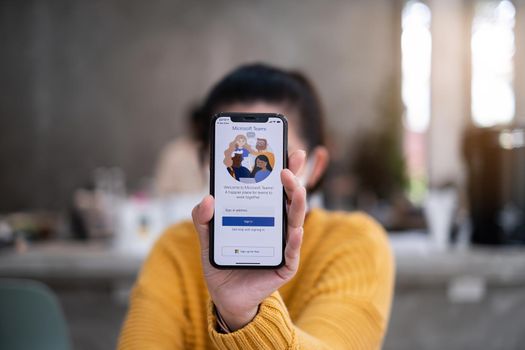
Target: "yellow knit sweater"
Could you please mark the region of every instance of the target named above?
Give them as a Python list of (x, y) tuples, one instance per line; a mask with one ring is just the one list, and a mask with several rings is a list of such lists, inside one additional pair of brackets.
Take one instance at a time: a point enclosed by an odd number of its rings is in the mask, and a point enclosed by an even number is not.
[(256, 316), (248, 325), (230, 334), (223, 334), (216, 331), (216, 320), (202, 273), (198, 238), (191, 222), (185, 222), (168, 229), (158, 241), (142, 269), (130, 298), (130, 307), (119, 340), (119, 349), (294, 349), (373, 349), (380, 348), (387, 326), (393, 290), (394, 266), (392, 256), (384, 230), (368, 216), (360, 213), (331, 213), (318, 209), (310, 212), (306, 218), (300, 266), (296, 276), (288, 283), (263, 301)]

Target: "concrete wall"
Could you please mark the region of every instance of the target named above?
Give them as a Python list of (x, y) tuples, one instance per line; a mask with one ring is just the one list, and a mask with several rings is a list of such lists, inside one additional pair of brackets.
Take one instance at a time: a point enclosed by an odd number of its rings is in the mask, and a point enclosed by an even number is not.
[(228, 0), (204, 1), (114, 1), (46, 0), (20, 1), (8, 0), (0, 2), (0, 167), (0, 211), (28, 208), (60, 208), (70, 195), (71, 190), (87, 181), (97, 166), (119, 166), (123, 168), (132, 187), (152, 174), (156, 158), (162, 146), (172, 138), (185, 133), (185, 112), (191, 102), (201, 98), (209, 86), (226, 72), (242, 62), (262, 61), (305, 70), (317, 83), (326, 106), (331, 134), (344, 149), (348, 148), (353, 136), (381, 122), (381, 101), (399, 74), (399, 26), (400, 0), (349, 1), (281, 0), (254, 1)]

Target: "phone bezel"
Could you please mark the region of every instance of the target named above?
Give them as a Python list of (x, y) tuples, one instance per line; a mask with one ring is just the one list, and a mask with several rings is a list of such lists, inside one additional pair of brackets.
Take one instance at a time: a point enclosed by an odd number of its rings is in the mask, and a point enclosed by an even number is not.
[[(240, 113), (220, 112), (213, 116), (210, 125), (210, 194), (215, 197), (215, 180), (214, 176), (215, 172), (215, 125), (217, 120), (222, 117), (230, 117), (233, 122), (267, 122), (270, 117), (280, 119), (283, 124), (283, 169), (287, 168), (288, 153), (287, 150), (288, 122), (284, 115), (276, 113)], [(214, 257), (214, 223), (215, 213), (209, 224), (209, 260), (211, 265), (218, 269), (276, 269), (285, 265), (285, 251), (287, 236), (287, 217), (286, 209), (287, 197), (283, 186), (282, 216), (283, 214), (282, 227), (282, 258), (280, 263), (276, 265), (221, 265), (215, 262)]]

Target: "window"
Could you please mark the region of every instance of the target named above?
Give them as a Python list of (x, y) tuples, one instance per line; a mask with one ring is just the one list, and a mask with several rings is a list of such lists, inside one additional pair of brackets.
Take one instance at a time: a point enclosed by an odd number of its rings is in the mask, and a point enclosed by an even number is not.
[(507, 0), (501, 1), (490, 1), (477, 4), (472, 27), (471, 49), (472, 55), (472, 115), (475, 126), (487, 127), (509, 123), (513, 120), (515, 112), (515, 99), (513, 85), (513, 77), (514, 73), (513, 58), (515, 50), (514, 32), (515, 18), (515, 9), (512, 3)]
[(412, 202), (418, 204), (422, 202), (426, 189), (426, 134), (430, 121), (430, 97), (431, 59), (432, 41), (430, 29), (431, 13), (429, 7), (420, 1), (408, 1), (404, 7), (402, 15), (402, 35), (401, 39), (402, 65), (402, 99), (405, 107), (404, 122), (404, 151), (406, 156), (409, 184), (408, 195)]
[(409, 1), (405, 6), (402, 17), (402, 36), (401, 40), (402, 50), (402, 97), (406, 108), (405, 119), (405, 125), (409, 130), (417, 132), (425, 132), (428, 126), (430, 119), (430, 84), (431, 62), (431, 37), (430, 28), (431, 14), (428, 6), (418, 1)]

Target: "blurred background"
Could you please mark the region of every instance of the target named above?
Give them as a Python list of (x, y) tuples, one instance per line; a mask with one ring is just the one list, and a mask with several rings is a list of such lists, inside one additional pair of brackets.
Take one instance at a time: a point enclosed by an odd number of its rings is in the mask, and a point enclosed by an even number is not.
[(214, 82), (241, 63), (263, 62), (304, 71), (319, 89), (327, 117), (328, 140), (332, 161), (322, 189), (324, 207), (337, 210), (363, 210), (374, 216), (387, 228), (397, 261), (396, 293), (384, 349), (519, 349), (524, 342), (525, 296), (525, 0), (366, 0), (162, 1), (3, 0), (0, 9), (0, 280), (29, 279), (45, 283), (58, 298), (70, 344), (76, 349), (113, 349), (126, 311), (128, 292), (150, 247), (166, 226), (189, 217), (190, 210), (207, 190), (207, 175), (184, 182), (177, 170), (184, 166), (199, 167), (196, 157), (185, 157), (192, 144), (188, 115)]

